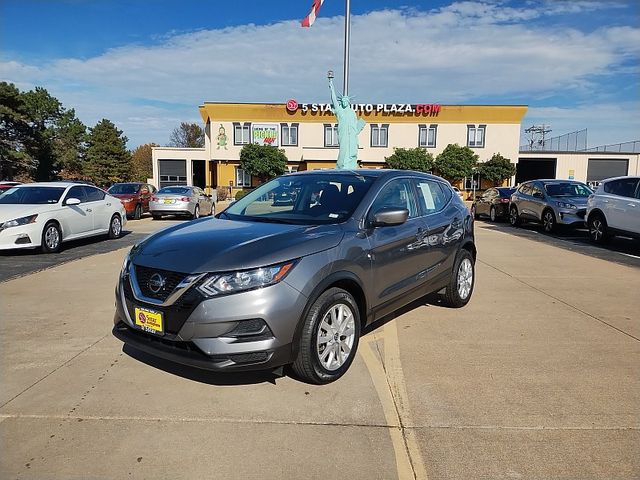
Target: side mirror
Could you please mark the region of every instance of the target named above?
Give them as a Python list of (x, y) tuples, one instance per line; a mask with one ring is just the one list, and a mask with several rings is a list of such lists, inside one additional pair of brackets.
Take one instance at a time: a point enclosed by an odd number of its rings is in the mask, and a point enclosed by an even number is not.
[(65, 205), (70, 206), (78, 205), (81, 203), (79, 199), (77, 198), (71, 197), (66, 200)]
[(390, 208), (384, 208), (375, 212), (369, 226), (376, 227), (393, 226), (400, 225), (406, 222), (408, 218), (409, 212), (407, 209)]

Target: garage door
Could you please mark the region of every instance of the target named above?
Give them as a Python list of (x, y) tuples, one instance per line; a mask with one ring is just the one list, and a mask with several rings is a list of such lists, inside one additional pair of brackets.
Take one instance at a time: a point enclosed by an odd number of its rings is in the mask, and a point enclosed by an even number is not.
[(588, 159), (587, 182), (598, 182), (610, 177), (624, 176), (628, 174), (628, 159)]
[(159, 171), (160, 189), (166, 186), (179, 185), (187, 185), (186, 170), (186, 160), (159, 160)]

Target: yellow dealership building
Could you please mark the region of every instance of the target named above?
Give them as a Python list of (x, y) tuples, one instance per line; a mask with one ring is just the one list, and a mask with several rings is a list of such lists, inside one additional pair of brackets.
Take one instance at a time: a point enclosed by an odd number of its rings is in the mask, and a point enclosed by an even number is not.
[[(535, 178), (571, 178), (582, 181), (597, 180), (618, 174), (636, 175), (640, 173), (640, 155), (636, 152), (602, 152), (591, 150), (565, 152), (543, 151), (521, 151), (519, 145), (522, 120), (528, 109), (526, 105), (451, 105), (429, 104), (355, 104), (354, 109), (367, 124), (359, 136), (358, 160), (360, 168), (384, 168), (386, 158), (393, 153), (394, 148), (423, 148), (435, 157), (449, 144), (468, 146), (477, 153), (482, 163), (497, 152), (517, 164), (519, 174), (508, 183), (514, 183)], [(252, 178), (240, 168), (240, 150), (247, 143), (271, 144), (285, 150), (289, 171), (335, 168), (338, 152), (336, 119), (327, 103), (302, 104), (290, 99), (286, 104), (205, 102), (199, 108), (205, 131), (205, 148), (181, 148), (157, 147), (153, 149), (153, 184), (160, 188), (171, 185), (194, 185), (211, 192), (222, 186), (233, 193), (256, 186), (258, 179)], [(464, 190), (472, 187), (468, 179), (459, 185)]]

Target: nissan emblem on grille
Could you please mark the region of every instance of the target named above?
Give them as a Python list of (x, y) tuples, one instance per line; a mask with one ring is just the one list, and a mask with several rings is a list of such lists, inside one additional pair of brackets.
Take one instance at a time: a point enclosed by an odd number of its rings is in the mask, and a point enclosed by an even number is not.
[(163, 290), (166, 282), (165, 278), (158, 273), (154, 273), (148, 280), (148, 286), (151, 291), (156, 294)]

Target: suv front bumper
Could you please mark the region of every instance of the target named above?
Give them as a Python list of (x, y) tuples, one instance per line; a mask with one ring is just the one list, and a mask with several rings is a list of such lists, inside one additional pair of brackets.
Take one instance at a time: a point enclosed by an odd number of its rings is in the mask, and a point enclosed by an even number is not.
[[(216, 371), (241, 370), (254, 370), (274, 368), (292, 362), (293, 349), (292, 344), (297, 326), (306, 306), (307, 298), (284, 281), (268, 287), (235, 294), (205, 299), (193, 284), (173, 305), (163, 306), (148, 302), (136, 297), (130, 284), (131, 276), (120, 277), (116, 290), (116, 309), (112, 334), (125, 343), (144, 352), (180, 364)], [(147, 333), (135, 324), (135, 307), (163, 313), (164, 328), (163, 334)], [(268, 328), (256, 335), (236, 335), (247, 322), (259, 322), (261, 319)]]

